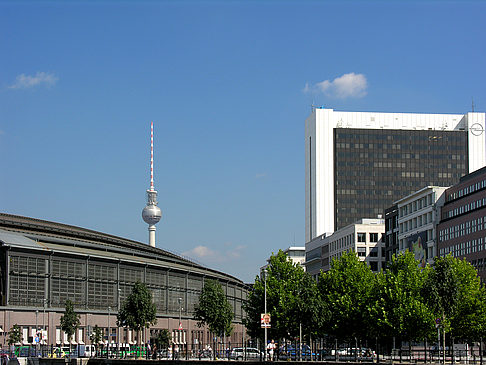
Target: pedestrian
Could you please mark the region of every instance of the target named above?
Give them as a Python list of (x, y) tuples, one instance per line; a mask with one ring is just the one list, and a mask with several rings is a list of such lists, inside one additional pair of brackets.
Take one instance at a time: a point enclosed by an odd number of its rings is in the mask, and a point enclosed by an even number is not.
[(273, 361), (274, 352), (276, 348), (276, 345), (273, 338), (269, 344), (268, 342), (267, 349), (269, 356), (269, 361)]
[(152, 357), (155, 361), (157, 358), (157, 348), (156, 344), (154, 344), (152, 352)]

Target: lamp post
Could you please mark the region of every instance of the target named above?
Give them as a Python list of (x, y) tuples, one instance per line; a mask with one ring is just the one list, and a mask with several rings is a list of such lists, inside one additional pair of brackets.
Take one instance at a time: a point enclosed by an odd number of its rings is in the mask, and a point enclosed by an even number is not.
[[(120, 328), (118, 322), (117, 323), (117, 341), (118, 345), (117, 346), (118, 348), (117, 353), (117, 357), (120, 357), (120, 344), (121, 340), (120, 335)], [(120, 299), (121, 293), (121, 288), (118, 288), (118, 295), (117, 299), (118, 301), (117, 305), (118, 311), (118, 317), (120, 316), (120, 312), (121, 308), (120, 309), (121, 297)]]
[[(37, 357), (39, 340), (38, 331), (38, 310), (36, 310), (36, 316), (35, 323), (36, 321), (35, 328), (35, 338), (34, 336), (35, 348), (36, 355)], [(36, 340), (37, 337), (37, 342)]]
[(107, 358), (109, 358), (110, 344), (110, 320), (111, 310), (111, 306), (109, 306), (108, 309), (108, 329), (107, 350)]
[[(266, 287), (267, 275), (267, 271), (266, 267), (263, 271), (264, 279), (264, 310), (265, 316), (267, 313), (267, 292)], [(264, 337), (265, 341), (264, 346), (264, 360), (266, 361), (267, 354), (266, 350), (267, 342), (267, 327), (265, 324), (264, 333)]]
[[(179, 334), (178, 343), (182, 345), (182, 324), (181, 320), (182, 306), (182, 298), (179, 297), (178, 299), (179, 305), (179, 325), (178, 332)], [(173, 355), (177, 355), (177, 359), (178, 359), (179, 353)], [(180, 352), (180, 349), (179, 350)]]
[[(43, 320), (42, 331), (45, 332), (47, 338), (47, 334), (45, 322), (45, 314), (47, 303), (47, 298), (44, 298), (43, 301)], [(44, 337), (44, 333), (42, 333), (42, 338), (41, 345), (44, 345), (46, 341), (46, 340)]]

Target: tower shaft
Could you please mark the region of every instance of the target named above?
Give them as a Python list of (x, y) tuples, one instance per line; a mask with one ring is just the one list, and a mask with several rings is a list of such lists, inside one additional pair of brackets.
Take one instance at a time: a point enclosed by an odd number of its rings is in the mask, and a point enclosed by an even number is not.
[(154, 179), (153, 175), (154, 171), (153, 164), (154, 158), (153, 137), (153, 122), (151, 122), (150, 161), (150, 187), (147, 191), (147, 203), (146, 207), (142, 210), (142, 217), (145, 222), (149, 225), (148, 229), (149, 233), (149, 245), (155, 248), (156, 244), (155, 233), (156, 229), (155, 225), (160, 221), (162, 214), (161, 209), (157, 205), (157, 192), (154, 188)]

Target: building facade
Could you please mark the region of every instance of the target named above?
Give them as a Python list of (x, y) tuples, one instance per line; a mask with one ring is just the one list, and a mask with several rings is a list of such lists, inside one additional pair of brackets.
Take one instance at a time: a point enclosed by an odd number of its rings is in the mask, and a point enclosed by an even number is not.
[(399, 248), (398, 241), (399, 226), (398, 223), (398, 208), (396, 204), (386, 209), (385, 210), (385, 258), (386, 262), (390, 262), (392, 260), (392, 256), (397, 253)]
[(313, 277), (317, 279), (321, 271), (325, 272), (331, 268), (332, 260), (340, 258), (344, 253), (350, 250), (356, 252), (360, 260), (366, 262), (370, 267), (373, 272), (378, 272), (384, 267), (385, 257), (384, 235), (385, 231), (384, 219), (363, 219), (355, 223), (341, 229), (328, 236), (324, 235), (317, 237), (306, 244), (306, 271)]
[[(222, 285), (235, 314), (234, 321), (235, 329), (230, 341), (240, 343), (244, 340), (243, 305), (247, 297), (247, 286), (237, 278), (205, 267), (169, 252), (134, 241), (77, 227), (7, 214), (0, 214), (0, 345), (5, 346), (7, 342), (7, 333), (15, 323), (21, 327), (24, 344), (30, 343), (37, 332), (42, 332), (42, 345), (67, 345), (67, 337), (60, 328), (60, 318), (64, 312), (66, 299), (72, 300), (82, 323), (74, 336), (72, 344), (90, 344), (89, 334), (96, 324), (104, 331), (105, 342), (135, 344), (148, 339), (158, 331), (166, 328), (171, 332), (174, 343), (193, 348), (199, 344), (210, 343), (212, 338), (207, 329), (198, 327), (196, 321), (192, 319), (205, 279), (217, 280)], [(130, 330), (116, 327), (116, 316), (121, 305), (131, 292), (133, 285), (138, 281), (145, 283), (151, 291), (157, 310), (157, 322), (140, 338)]]
[(460, 178), (460, 182), (445, 191), (445, 202), (441, 212), (441, 220), (437, 227), (438, 235), (438, 243), (439, 255), (444, 256), (450, 254), (455, 257), (464, 258), (476, 267), (477, 271), (483, 282), (486, 280), (486, 167)]
[(447, 114), (380, 113), (364, 112), (344, 112), (316, 107), (306, 121), (305, 134), (305, 226), (306, 242), (324, 234), (329, 234), (365, 217), (375, 217), (380, 214), (395, 201), (427, 185), (440, 186), (450, 186), (458, 182), (460, 177), (486, 165), (485, 137), (483, 133), (485, 126), (485, 113)]
[[(290, 246), (290, 247), (282, 251), (287, 255), (288, 260), (292, 262), (292, 263), (301, 266), (305, 271), (304, 261), (305, 263), (305, 246)], [(269, 266), (270, 258), (268, 258), (266, 264), (260, 268), (260, 272), (261, 272)]]
[(392, 253), (394, 254), (408, 250), (414, 253), (416, 259), (424, 266), (428, 263), (433, 263), (434, 258), (437, 254), (437, 240), (436, 227), (440, 220), (440, 208), (444, 204), (446, 187), (427, 186), (399, 200), (395, 203), (398, 211), (398, 251)]

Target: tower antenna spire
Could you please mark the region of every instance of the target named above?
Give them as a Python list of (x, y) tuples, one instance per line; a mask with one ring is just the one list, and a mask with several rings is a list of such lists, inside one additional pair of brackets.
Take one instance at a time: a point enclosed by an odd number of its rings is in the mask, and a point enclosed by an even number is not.
[(150, 168), (150, 191), (154, 191), (154, 187), (153, 168), (153, 120), (151, 123), (151, 149)]
[(155, 225), (159, 222), (162, 216), (161, 210), (158, 206), (157, 197), (157, 192), (154, 188), (153, 167), (153, 122), (152, 120), (151, 125), (150, 162), (150, 187), (147, 191), (147, 203), (146, 207), (142, 210), (142, 217), (145, 222), (150, 226), (148, 227), (149, 233), (149, 245), (155, 248), (155, 233), (156, 229)]

